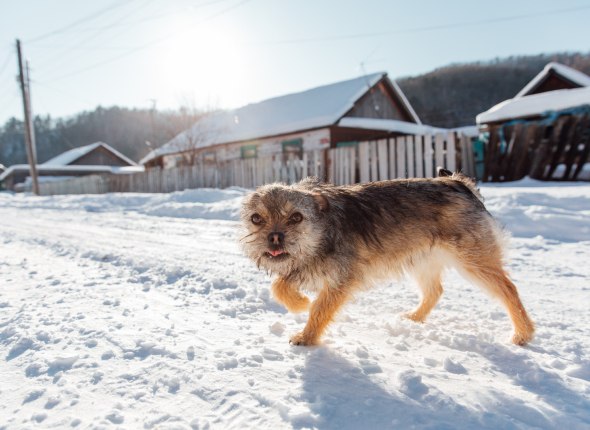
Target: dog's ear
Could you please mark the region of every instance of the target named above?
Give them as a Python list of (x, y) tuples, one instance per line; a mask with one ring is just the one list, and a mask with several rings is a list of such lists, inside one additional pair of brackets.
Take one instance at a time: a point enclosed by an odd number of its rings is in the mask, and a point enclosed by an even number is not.
[(326, 196), (319, 192), (313, 192), (312, 195), (316, 205), (320, 212), (324, 212), (328, 210), (329, 208), (329, 202)]

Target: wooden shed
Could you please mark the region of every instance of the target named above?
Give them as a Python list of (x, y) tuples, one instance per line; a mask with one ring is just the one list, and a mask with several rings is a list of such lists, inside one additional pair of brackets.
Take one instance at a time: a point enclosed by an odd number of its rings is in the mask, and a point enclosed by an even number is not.
[(550, 63), (513, 98), (505, 101), (478, 115), (476, 121), (485, 142), (485, 156), (484, 181), (513, 181), (528, 176), (536, 179), (549, 180), (590, 180), (590, 77), (581, 72), (557, 63)]

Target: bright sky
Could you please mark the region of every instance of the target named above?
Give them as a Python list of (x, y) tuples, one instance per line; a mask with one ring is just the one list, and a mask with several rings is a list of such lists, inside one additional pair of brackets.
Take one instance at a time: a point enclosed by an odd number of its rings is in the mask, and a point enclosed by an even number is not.
[(16, 79), (15, 39), (20, 38), (31, 69), (33, 113), (59, 117), (94, 109), (97, 105), (148, 108), (155, 102), (158, 109), (176, 108), (182, 105), (219, 108), (233, 107), (377, 71), (387, 71), (392, 78), (423, 73), (444, 65), (516, 55), (572, 51), (588, 52), (590, 48), (590, 0), (498, 0), (494, 1), (424, 0), (108, 0), (81, 1), (77, 0), (0, 0), (0, 125), (10, 116), (22, 117), (22, 108)]

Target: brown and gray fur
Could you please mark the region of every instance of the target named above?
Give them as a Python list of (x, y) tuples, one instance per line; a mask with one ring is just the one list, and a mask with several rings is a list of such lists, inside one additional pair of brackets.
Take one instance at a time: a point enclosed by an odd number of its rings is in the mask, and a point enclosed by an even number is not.
[[(276, 276), (271, 287), (275, 298), (293, 312), (310, 311), (309, 318), (304, 330), (291, 338), (291, 343), (298, 345), (316, 345), (334, 315), (354, 292), (380, 281), (408, 273), (416, 279), (422, 294), (421, 303), (406, 317), (422, 323), (442, 295), (441, 274), (446, 267), (455, 267), (466, 277), (500, 299), (512, 320), (514, 331), (512, 342), (522, 346), (533, 338), (534, 326), (522, 304), (516, 288), (503, 268), (502, 231), (484, 206), (482, 198), (472, 181), (463, 175), (442, 170), (438, 178), (383, 181), (351, 186), (335, 186), (309, 178), (293, 185), (273, 184), (262, 186), (245, 198), (241, 216), (246, 232), (242, 240), (244, 252), (261, 268)], [(317, 298), (311, 303), (304, 291), (317, 292)]]

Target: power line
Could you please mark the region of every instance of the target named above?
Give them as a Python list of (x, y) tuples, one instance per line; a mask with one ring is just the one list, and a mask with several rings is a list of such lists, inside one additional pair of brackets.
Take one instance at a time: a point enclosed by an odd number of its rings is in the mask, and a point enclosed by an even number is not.
[(31, 80), (31, 82), (35, 84), (49, 89), (53, 91), (66, 96), (78, 102), (89, 103), (87, 104), (92, 104), (92, 102), (91, 101), (84, 98), (79, 97), (79, 95), (75, 95), (69, 92), (43, 82), (40, 82), (36, 80)]
[(93, 13), (77, 20), (65, 26), (40, 35), (30, 39), (29, 39), (24, 42), (30, 43), (47, 38), (48, 37), (65, 32), (83, 23), (94, 19), (112, 10), (122, 6), (128, 3), (118, 0), (108, 6)]
[[(149, 21), (163, 19), (170, 15), (180, 12), (178, 10), (174, 10), (166, 13), (161, 13), (144, 17), (140, 19), (123, 22), (120, 23), (108, 24), (102, 27), (97, 27), (78, 30), (84, 32), (89, 31), (104, 30), (116, 27), (125, 26), (127, 27), (135, 25), (142, 24)], [(194, 5), (189, 5), (179, 10), (183, 11), (191, 9), (195, 9), (211, 5), (229, 1), (227, 0), (214, 0)], [(164, 9), (168, 6), (166, 6), (160, 10)]]
[[(69, 53), (73, 49), (67, 48), (56, 54), (52, 55), (49, 61), (43, 62), (39, 65), (37, 65), (37, 68), (44, 68), (45, 65), (50, 64), (58, 60)], [(144, 0), (144, 2), (137, 7), (129, 11), (117, 20), (114, 22), (118, 23), (129, 17), (132, 14), (146, 7), (155, 0)], [(76, 47), (82, 47), (84, 44), (100, 35), (101, 30), (97, 30), (89, 36), (77, 44)]]
[[(163, 37), (156, 39), (138, 47), (133, 48), (118, 55), (83, 68), (74, 71), (61, 76), (50, 78), (42, 82), (61, 80), (93, 69), (116, 61), (137, 52), (144, 50), (160, 43), (174, 36), (180, 32), (175, 31)], [(201, 24), (210, 21), (239, 7), (252, 0), (243, 0), (214, 14), (196, 24)], [(182, 30), (186, 31), (187, 29)]]
[(590, 9), (590, 5), (570, 8), (562, 9), (526, 14), (485, 19), (476, 21), (466, 21), (449, 24), (445, 24), (396, 30), (367, 33), (362, 33), (321, 37), (316, 37), (280, 40), (272, 42), (265, 42), (265, 44), (293, 44), (332, 41), (355, 39), (380, 37), (390, 35), (416, 33), (436, 30), (451, 29), (502, 22), (513, 21), (543, 16), (581, 11)]
[[(13, 107), (16, 103), (17, 102), (20, 95), (19, 95), (17, 87), (15, 87), (10, 89), (10, 91), (4, 93), (0, 98), (1, 101), (2, 99), (5, 103), (4, 104), (0, 106), (0, 112), (4, 112), (4, 111), (8, 110), (9, 107)], [(12, 92), (12, 96), (8, 95)], [(2, 125), (1, 123), (0, 126)]]
[(8, 66), (14, 55), (14, 51), (10, 50), (5, 60), (0, 67), (0, 75), (3, 73)]

